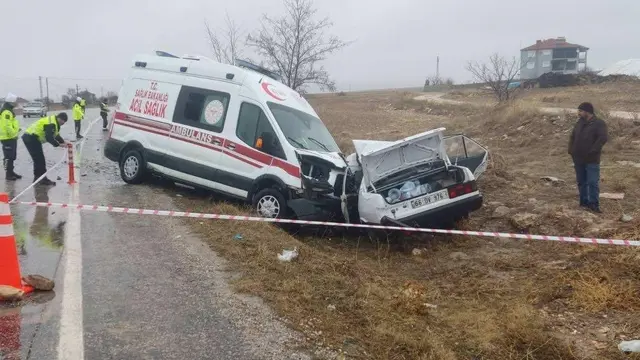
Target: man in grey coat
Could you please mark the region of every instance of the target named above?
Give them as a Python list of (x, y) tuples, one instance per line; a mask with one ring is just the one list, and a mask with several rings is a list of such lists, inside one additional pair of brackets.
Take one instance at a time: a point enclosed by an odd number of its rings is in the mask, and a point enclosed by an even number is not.
[(597, 213), (601, 213), (599, 201), (600, 161), (603, 146), (608, 141), (608, 132), (606, 123), (594, 115), (594, 108), (591, 103), (585, 102), (578, 106), (578, 113), (579, 119), (575, 125), (570, 137), (568, 151), (573, 159), (580, 200), (580, 206), (588, 209)]

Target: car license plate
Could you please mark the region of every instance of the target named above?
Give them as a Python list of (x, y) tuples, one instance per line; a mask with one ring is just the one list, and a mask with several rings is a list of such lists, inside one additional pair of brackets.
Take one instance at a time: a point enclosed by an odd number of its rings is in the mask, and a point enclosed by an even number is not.
[(413, 209), (428, 205), (445, 199), (447, 198), (447, 190), (443, 190), (438, 192), (434, 193), (428, 195), (417, 199), (411, 200), (411, 205)]

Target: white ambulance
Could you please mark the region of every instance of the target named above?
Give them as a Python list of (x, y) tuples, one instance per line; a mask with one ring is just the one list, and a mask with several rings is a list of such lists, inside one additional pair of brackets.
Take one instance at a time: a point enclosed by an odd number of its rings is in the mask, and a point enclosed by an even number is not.
[[(480, 207), (483, 199), (476, 187), (473, 170), (486, 168), (486, 151), (460, 157), (460, 164), (452, 163), (446, 153), (442, 128), (396, 142), (354, 141), (357, 153), (345, 158), (328, 130), (304, 97), (280, 82), (279, 76), (259, 66), (239, 60), (235, 65), (222, 64), (207, 58), (195, 56), (178, 57), (164, 52), (136, 56), (120, 91), (104, 153), (107, 158), (119, 164), (122, 179), (129, 184), (140, 184), (152, 173), (177, 182), (222, 193), (251, 203), (258, 214), (265, 217), (292, 217), (311, 220), (342, 220), (359, 222), (404, 224), (403, 219), (414, 225), (416, 220), (441, 218), (435, 213), (446, 214), (445, 218), (459, 218)], [(446, 139), (451, 143), (472, 140), (462, 137)], [(472, 163), (472, 171), (465, 167), (463, 163)]]

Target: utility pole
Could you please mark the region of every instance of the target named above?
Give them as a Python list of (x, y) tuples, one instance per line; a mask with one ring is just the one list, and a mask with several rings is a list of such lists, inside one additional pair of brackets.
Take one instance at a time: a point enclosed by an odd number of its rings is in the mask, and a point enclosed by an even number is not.
[(439, 82), (440, 79), (439, 72), (439, 56), (437, 56), (436, 74), (436, 78)]
[(79, 96), (79, 88), (77, 83), (76, 86), (76, 96)]
[(46, 79), (46, 91), (47, 107), (48, 109), (49, 104), (47, 104), (51, 101), (50, 98), (49, 91), (48, 80), (48, 76)]
[(42, 81), (42, 76), (39, 76), (39, 84), (40, 96), (40, 100), (44, 99), (43, 98), (43, 94)]

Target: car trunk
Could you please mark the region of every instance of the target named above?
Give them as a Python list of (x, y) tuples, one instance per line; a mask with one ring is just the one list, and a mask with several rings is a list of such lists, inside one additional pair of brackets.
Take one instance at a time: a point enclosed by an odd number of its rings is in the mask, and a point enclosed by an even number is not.
[(444, 166), (444, 162), (440, 161), (424, 168), (418, 168), (413, 171), (401, 172), (396, 175), (381, 181), (376, 184), (375, 192), (383, 196), (387, 203), (392, 204), (412, 199), (429, 194), (438, 194), (438, 196), (427, 201), (438, 201), (449, 197), (448, 191), (441, 191), (464, 182), (465, 176), (462, 168), (453, 166), (448, 168)]

